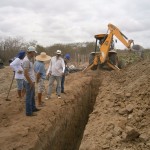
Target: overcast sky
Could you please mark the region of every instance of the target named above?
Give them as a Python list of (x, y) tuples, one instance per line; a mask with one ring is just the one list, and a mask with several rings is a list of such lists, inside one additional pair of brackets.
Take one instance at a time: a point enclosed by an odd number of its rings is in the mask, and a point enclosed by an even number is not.
[[(0, 0), (0, 37), (4, 37), (8, 36), (13, 37), (19, 36), (23, 37), (27, 41), (33, 40), (37, 40), (39, 45), (48, 46), (57, 43), (71, 43), (78, 42), (95, 41), (94, 36), (95, 34), (106, 33), (108, 28), (107, 27), (108, 23), (111, 23), (118, 27), (129, 39), (133, 39), (135, 42), (135, 44), (139, 44), (146, 48), (150, 48), (150, 0), (86, 0), (25, 0)], [(119, 46), (125, 47), (123, 45), (118, 43), (118, 47)]]

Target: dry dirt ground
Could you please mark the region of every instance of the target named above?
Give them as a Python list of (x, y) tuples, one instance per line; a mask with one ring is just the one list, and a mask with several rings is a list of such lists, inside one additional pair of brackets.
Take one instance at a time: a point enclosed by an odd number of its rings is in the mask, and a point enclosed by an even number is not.
[(118, 72), (114, 71), (108, 72), (101, 72), (99, 77), (103, 79), (102, 80), (96, 100), (93, 112), (90, 115), (88, 123), (85, 130), (80, 148), (80, 150), (100, 150), (104, 149), (111, 150), (150, 150), (150, 60), (146, 60), (142, 61), (133, 64), (129, 66), (125, 69)]
[[(24, 100), (20, 101), (16, 97), (15, 79), (9, 96), (12, 101), (5, 101), (12, 78), (13, 74), (10, 68), (6, 67), (0, 70), (0, 150), (25, 150), (32, 149), (38, 150), (43, 149), (41, 145), (47, 143), (45, 134), (48, 133), (49, 128), (55, 131), (58, 127), (59, 120), (64, 121), (67, 120), (60, 120), (65, 116), (69, 116), (72, 108), (71, 107), (75, 105), (76, 99), (78, 99), (80, 94), (86, 94), (86, 90), (83, 90), (84, 87), (87, 87), (91, 84), (92, 78), (98, 78), (100, 83), (98, 90), (98, 93), (93, 110), (89, 117), (89, 119), (84, 132), (79, 150), (104, 150), (102, 149), (111, 150), (150, 150), (150, 60), (145, 60), (132, 64), (131, 64), (126, 68), (120, 71), (109, 71), (105, 70), (93, 71), (88, 71), (87, 73), (83, 74), (79, 72), (68, 75), (66, 79), (66, 95), (62, 95), (62, 99), (58, 99), (54, 92), (51, 100), (45, 101), (46, 105), (39, 111), (35, 117), (25, 117)], [(62, 147), (60, 148), (54, 148), (60, 150), (67, 150)], [(44, 140), (41, 143), (38, 141), (42, 141), (41, 136)], [(50, 135), (51, 139), (55, 135)], [(44, 93), (43, 100), (45, 95)]]

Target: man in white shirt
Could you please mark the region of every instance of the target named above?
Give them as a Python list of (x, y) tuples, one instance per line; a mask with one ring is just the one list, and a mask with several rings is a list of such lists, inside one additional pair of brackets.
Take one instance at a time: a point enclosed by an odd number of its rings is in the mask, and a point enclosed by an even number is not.
[(10, 67), (14, 70), (15, 74), (15, 78), (17, 82), (17, 88), (18, 90), (17, 89), (18, 97), (19, 98), (21, 99), (24, 95), (24, 89), (23, 84), (24, 74), (22, 66), (22, 61), (25, 56), (25, 51), (20, 51), (17, 55), (15, 59), (16, 60), (14, 60), (10, 63)]
[(65, 68), (65, 64), (63, 58), (61, 56), (62, 52), (61, 54), (61, 50), (57, 50), (56, 52), (56, 56), (52, 57), (50, 63), (47, 73), (47, 76), (50, 76), (49, 80), (49, 84), (47, 96), (45, 99), (49, 99), (51, 98), (52, 88), (53, 84), (56, 79), (57, 82), (57, 92), (58, 98), (61, 98), (60, 93), (61, 95), (61, 80), (63, 73), (64, 75)]
[(35, 47), (31, 46), (30, 46), (27, 51), (27, 54), (23, 60), (24, 76), (25, 76), (24, 80), (26, 91), (26, 116), (34, 116), (37, 114), (33, 113), (37, 111), (40, 110), (36, 108), (35, 103), (35, 80), (34, 65), (33, 67), (34, 62), (34, 58), (36, 53), (37, 53)]

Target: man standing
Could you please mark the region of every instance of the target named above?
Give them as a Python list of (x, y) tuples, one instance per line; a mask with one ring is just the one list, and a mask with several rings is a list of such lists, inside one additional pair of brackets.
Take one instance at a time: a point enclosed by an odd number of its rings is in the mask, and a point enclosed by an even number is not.
[(24, 91), (25, 93), (23, 83), (24, 79), (24, 75), (22, 66), (22, 62), (25, 56), (25, 51), (21, 50), (17, 55), (17, 58), (13, 61), (10, 63), (10, 67), (15, 71), (15, 78), (17, 82), (17, 89), (18, 97), (21, 101), (21, 99), (24, 95)]
[(61, 98), (60, 93), (61, 95), (61, 80), (63, 73), (64, 75), (65, 68), (65, 64), (63, 58), (61, 56), (61, 50), (57, 50), (56, 52), (56, 56), (52, 57), (50, 63), (47, 73), (48, 76), (50, 76), (49, 80), (49, 84), (47, 96), (45, 99), (49, 99), (51, 98), (52, 88), (53, 84), (56, 79), (57, 83), (57, 94), (59, 99)]
[(26, 91), (26, 116), (35, 116), (36, 114), (32, 113), (37, 111), (40, 110), (36, 108), (35, 103), (35, 80), (34, 65), (33, 67), (34, 62), (34, 58), (36, 53), (37, 53), (35, 49), (35, 47), (31, 46), (30, 46), (27, 51), (27, 54), (23, 60), (24, 76), (25, 76), (24, 80)]
[(70, 59), (70, 54), (67, 53), (64, 58), (65, 68), (65, 72), (62, 77), (61, 82), (61, 93), (67, 94), (66, 93), (64, 90), (65, 77), (69, 72), (68, 68), (68, 64), (67, 64)]

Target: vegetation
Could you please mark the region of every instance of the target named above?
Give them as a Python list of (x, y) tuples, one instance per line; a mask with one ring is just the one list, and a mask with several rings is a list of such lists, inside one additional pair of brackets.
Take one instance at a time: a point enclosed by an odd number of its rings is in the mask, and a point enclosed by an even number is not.
[(9, 59), (10, 59), (16, 56), (17, 53), (21, 50), (27, 50), (27, 49), (29, 45), (36, 46), (36, 50), (38, 51), (38, 55), (39, 53), (44, 51), (45, 52), (49, 55), (51, 56), (55, 55), (56, 50), (59, 49), (63, 51), (61, 52), (65, 55), (67, 53), (69, 53), (71, 56), (72, 60), (79, 62), (80, 61), (84, 62), (88, 61), (89, 53), (94, 50), (94, 42), (75, 43), (67, 44), (55, 44), (51, 46), (45, 47), (42, 46), (37, 44), (37, 41), (35, 41), (25, 42), (21, 37), (13, 38), (9, 38), (11, 37), (4, 39), (0, 39), (0, 59), (6, 64), (4, 65), (8, 64)]
[[(78, 63), (83, 62), (81, 63), (88, 62), (89, 58), (89, 53), (95, 50), (95, 42), (87, 42), (79, 43), (61, 44), (55, 44), (47, 47), (43, 47), (43, 46), (37, 44), (37, 41), (34, 41), (26, 42), (20, 37), (12, 38), (10, 37), (5, 39), (0, 38), (0, 59), (5, 63), (3, 64), (7, 65), (9, 60), (14, 57), (15, 57), (17, 53), (21, 50), (27, 50), (27, 49), (29, 45), (36, 46), (36, 50), (38, 51), (38, 55), (39, 53), (44, 51), (45, 52), (49, 55), (51, 56), (55, 55), (56, 50), (59, 49), (63, 51), (61, 52), (65, 55), (67, 53), (69, 53), (71, 55), (71, 59), (76, 62)], [(139, 56), (137, 53), (133, 52), (125, 51), (119, 51), (118, 49), (118, 54), (121, 59), (123, 60), (125, 59), (127, 63), (133, 62), (137, 60)], [(146, 58), (150, 58), (150, 50), (148, 49), (144, 51), (144, 53), (143, 57)]]

